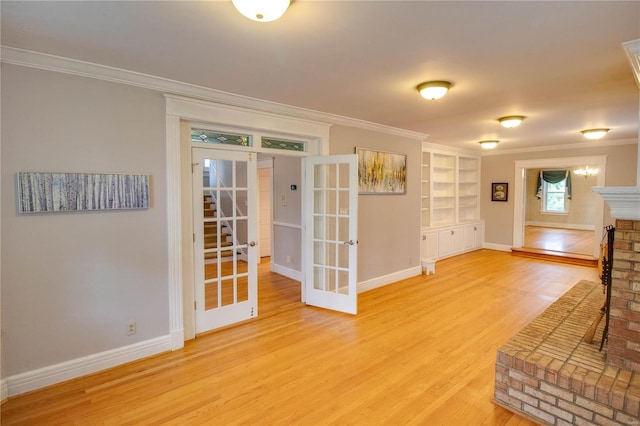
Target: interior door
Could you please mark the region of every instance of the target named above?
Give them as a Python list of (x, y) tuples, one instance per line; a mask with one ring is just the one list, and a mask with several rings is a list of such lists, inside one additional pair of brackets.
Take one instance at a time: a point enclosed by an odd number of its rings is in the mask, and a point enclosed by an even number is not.
[(307, 304), (353, 314), (357, 312), (357, 154), (336, 156), (308, 157), (303, 160), (303, 166), (305, 181), (303, 210), (304, 230), (303, 248), (304, 252), (304, 271), (303, 298)]
[(248, 319), (257, 316), (257, 248), (256, 244), (257, 220), (257, 180), (255, 154), (215, 149), (192, 148), (193, 176), (192, 188), (193, 192), (194, 254), (194, 270), (196, 310), (196, 334)]

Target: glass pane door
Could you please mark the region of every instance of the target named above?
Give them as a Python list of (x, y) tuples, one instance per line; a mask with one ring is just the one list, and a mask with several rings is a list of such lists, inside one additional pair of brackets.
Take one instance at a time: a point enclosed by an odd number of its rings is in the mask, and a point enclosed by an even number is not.
[(305, 225), (305, 300), (307, 304), (354, 314), (357, 312), (357, 155), (344, 155), (342, 156), (310, 157), (305, 159), (305, 211), (304, 215)]
[(192, 154), (194, 169), (193, 179), (194, 221), (194, 236), (196, 304), (196, 333), (206, 331), (257, 316), (257, 269), (256, 222), (257, 218), (256, 201), (256, 163), (251, 153), (229, 152), (223, 150), (194, 148)]

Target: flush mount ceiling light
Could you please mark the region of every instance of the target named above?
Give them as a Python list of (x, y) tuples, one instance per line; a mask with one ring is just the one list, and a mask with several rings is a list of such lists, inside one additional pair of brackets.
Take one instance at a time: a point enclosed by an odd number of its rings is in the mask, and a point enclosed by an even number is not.
[(423, 98), (430, 100), (434, 100), (442, 98), (452, 86), (452, 83), (448, 81), (428, 81), (430, 82), (425, 82), (418, 85), (417, 88)]
[(290, 4), (290, 0), (232, 0), (233, 4), (240, 13), (251, 20), (262, 22), (268, 22), (273, 21), (281, 17), (286, 11)]
[(603, 137), (610, 130), (607, 128), (600, 128), (596, 129), (592, 129), (582, 130), (581, 132), (585, 138), (592, 140), (599, 139)]
[(480, 141), (479, 143), (483, 149), (494, 149), (497, 145), (500, 142), (497, 140), (482, 140), (484, 141)]
[(506, 128), (513, 128), (519, 126), (526, 117), (524, 116), (519, 115), (516, 115), (512, 116), (507, 116), (497, 119), (502, 126)]

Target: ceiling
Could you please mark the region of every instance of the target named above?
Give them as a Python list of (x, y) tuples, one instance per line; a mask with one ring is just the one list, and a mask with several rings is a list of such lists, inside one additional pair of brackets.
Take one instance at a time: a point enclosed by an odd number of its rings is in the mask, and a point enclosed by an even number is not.
[[(352, 118), (429, 135), (426, 142), (479, 151), (478, 140), (500, 139), (497, 151), (578, 144), (584, 142), (579, 130), (603, 126), (612, 129), (604, 139), (589, 144), (604, 144), (638, 139), (639, 91), (630, 62), (621, 43), (640, 38), (640, 1), (312, 1), (296, 0), (281, 20), (268, 23), (253, 22), (240, 15), (229, 1), (43, 1), (1, 1), (1, 45), (57, 55), (161, 77), (264, 100)], [(437, 101), (423, 100), (415, 87), (426, 80), (450, 80), (454, 84), (448, 95)], [(528, 117), (518, 129), (504, 129), (495, 121), (498, 117), (516, 114)]]

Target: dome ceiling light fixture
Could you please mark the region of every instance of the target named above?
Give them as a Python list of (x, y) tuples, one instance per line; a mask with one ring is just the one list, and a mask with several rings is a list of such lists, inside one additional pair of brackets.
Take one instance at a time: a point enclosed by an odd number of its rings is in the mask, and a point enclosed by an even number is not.
[(595, 128), (597, 129), (592, 129), (582, 130), (581, 132), (584, 137), (591, 140), (601, 139), (610, 130), (607, 128)]
[(276, 20), (282, 16), (287, 10), (291, 2), (290, 0), (232, 0), (233, 4), (240, 13), (249, 19), (260, 22), (268, 22)]
[(497, 120), (503, 127), (508, 128), (514, 128), (519, 126), (526, 117), (521, 115), (514, 115), (510, 116), (507, 116), (499, 118)]
[(418, 85), (417, 89), (421, 95), (423, 97), (428, 100), (434, 100), (442, 98), (448, 91), (452, 87), (452, 83), (448, 81), (427, 81), (429, 82), (424, 82)]
[(485, 149), (495, 149), (499, 142), (498, 140), (484, 140), (478, 142), (484, 150)]

